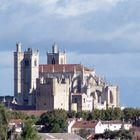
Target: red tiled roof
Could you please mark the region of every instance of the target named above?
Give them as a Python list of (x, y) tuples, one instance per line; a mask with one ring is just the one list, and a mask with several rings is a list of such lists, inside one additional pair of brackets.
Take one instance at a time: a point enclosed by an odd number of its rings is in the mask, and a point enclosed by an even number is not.
[[(122, 124), (123, 122), (119, 120), (115, 120), (111, 121), (100, 121), (104, 124)], [(124, 122), (124, 124), (130, 124), (125, 122)]]
[(18, 124), (23, 123), (23, 120), (19, 119), (12, 119), (11, 118), (10, 123), (13, 123)]
[(95, 128), (95, 126), (96, 126), (98, 122), (96, 121), (76, 121), (72, 127), (73, 128)]
[(67, 72), (82, 71), (83, 67), (84, 67), (84, 70), (88, 71), (92, 71), (90, 69), (84, 66), (80, 64), (53, 64), (55, 65), (51, 64), (47, 64), (43, 65), (39, 65), (39, 72), (65, 72), (63, 71)]

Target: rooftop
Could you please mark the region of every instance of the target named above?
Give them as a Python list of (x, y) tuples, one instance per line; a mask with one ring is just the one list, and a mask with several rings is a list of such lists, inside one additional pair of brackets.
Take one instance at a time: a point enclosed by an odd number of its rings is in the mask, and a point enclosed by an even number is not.
[(98, 122), (96, 121), (76, 121), (72, 127), (73, 128), (95, 128), (95, 126), (96, 126)]
[(82, 71), (84, 69), (86, 71), (92, 71), (92, 70), (80, 64), (53, 64), (55, 65), (51, 64), (44, 64), (46, 65), (43, 64), (41, 65), (39, 65), (39, 72), (67, 72)]

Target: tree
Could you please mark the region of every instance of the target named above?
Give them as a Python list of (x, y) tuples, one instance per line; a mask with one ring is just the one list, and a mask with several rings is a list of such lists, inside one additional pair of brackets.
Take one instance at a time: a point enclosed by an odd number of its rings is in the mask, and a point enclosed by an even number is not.
[(80, 129), (79, 134), (81, 137), (86, 138), (88, 138), (86, 137), (90, 135), (92, 133), (85, 129)]
[(10, 114), (6, 108), (2, 105), (0, 105), (0, 139), (2, 140), (6, 140), (7, 139), (8, 125), (10, 118)]
[(36, 123), (44, 125), (45, 123), (45, 126), (42, 131), (46, 132), (57, 133), (67, 132), (67, 112), (65, 110), (60, 109), (56, 110), (50, 111), (41, 115), (40, 120)]
[(67, 113), (68, 117), (69, 118), (75, 118), (76, 116), (76, 111), (70, 111)]
[(19, 139), (24, 140), (39, 140), (39, 136), (38, 138), (36, 127), (35, 129), (33, 121), (32, 119), (27, 119), (24, 124), (24, 126), (23, 130), (21, 134), (21, 138)]
[(121, 129), (123, 130), (115, 131), (111, 131), (109, 130), (105, 131), (105, 132), (102, 136), (102, 138), (109, 139), (116, 139), (125, 140), (123, 139), (131, 140), (133, 136), (132, 132), (127, 130)]
[(86, 111), (80, 111), (76, 113), (76, 118), (84, 118), (82, 119), (87, 120), (88, 116), (88, 112)]

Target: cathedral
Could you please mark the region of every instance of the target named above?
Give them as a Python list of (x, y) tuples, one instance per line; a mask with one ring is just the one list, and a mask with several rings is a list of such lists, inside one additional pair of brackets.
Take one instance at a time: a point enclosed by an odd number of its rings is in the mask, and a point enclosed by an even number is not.
[(52, 46), (52, 52), (47, 52), (47, 64), (39, 64), (39, 50), (32, 50), (32, 48), (29, 48), (23, 52), (21, 43), (16, 43), (16, 50), (14, 53), (14, 95), (18, 105), (25, 106), (35, 106), (36, 109), (40, 110), (44, 110), (63, 109), (69, 111), (73, 110), (76, 111), (91, 111), (95, 109), (106, 109), (110, 107), (119, 107), (119, 92), (118, 87), (106, 82), (104, 79), (96, 75), (95, 70), (87, 67), (81, 64), (67, 64), (67, 59), (66, 52), (60, 52), (55, 42)]

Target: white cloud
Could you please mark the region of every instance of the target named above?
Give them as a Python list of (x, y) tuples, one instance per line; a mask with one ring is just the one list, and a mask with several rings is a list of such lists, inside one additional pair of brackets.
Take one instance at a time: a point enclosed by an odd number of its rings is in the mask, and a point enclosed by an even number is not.
[(0, 3), (0, 10), (5, 10), (9, 8), (12, 4), (22, 6), (24, 4), (31, 5), (35, 4), (33, 5), (37, 7), (39, 6), (41, 8), (40, 11), (42, 11), (42, 15), (44, 13), (46, 15), (51, 14), (55, 14), (66, 17), (72, 16), (76, 16), (91, 12), (95, 11), (99, 9), (107, 9), (114, 6), (120, 2), (125, 1), (123, 0), (62, 0), (27, 0), (14, 0), (11, 2), (8, 0), (1, 0)]
[(8, 6), (9, 7), (10, 4), (11, 3), (5, 0), (1, 0), (0, 3), (0, 11), (4, 11), (7, 10)]
[(39, 0), (39, 5), (43, 8), (44, 8), (46, 14), (48, 13), (60, 15), (65, 17), (74, 16), (74, 17), (77, 16), (87, 13), (95, 11), (99, 9), (107, 9), (113, 6), (114, 6), (120, 2), (124, 1), (122, 0), (73, 0), (67, 1), (69, 0), (64, 0), (62, 4), (62, 0), (43, 0), (40, 2)]
[(82, 54), (74, 52), (70, 52), (69, 51), (68, 56), (69, 63), (81, 63), (88, 66), (92, 68), (95, 67), (97, 73), (100, 74), (101, 74), (107, 78), (108, 77), (140, 77), (140, 73), (138, 63), (140, 60), (140, 54), (138, 53), (130, 53), (112, 54)]

